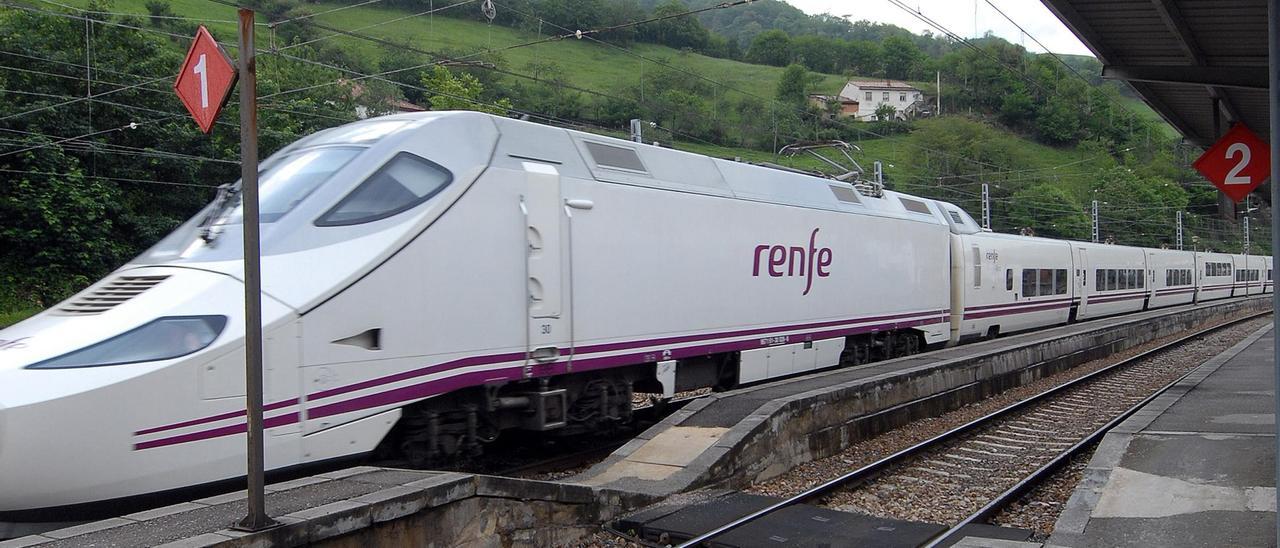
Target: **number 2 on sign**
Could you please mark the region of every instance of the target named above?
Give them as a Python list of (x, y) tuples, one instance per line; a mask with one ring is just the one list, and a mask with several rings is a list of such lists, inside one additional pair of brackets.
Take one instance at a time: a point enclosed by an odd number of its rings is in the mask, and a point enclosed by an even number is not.
[(1243, 143), (1233, 143), (1228, 148), (1225, 154), (1226, 159), (1230, 160), (1235, 157), (1238, 151), (1242, 157), (1240, 161), (1229, 171), (1225, 180), (1225, 184), (1251, 184), (1251, 177), (1238, 175), (1249, 163), (1251, 156), (1251, 151), (1248, 146)]
[(199, 60), (193, 68), (193, 72), (200, 76), (200, 87), (201, 107), (207, 109), (209, 105), (208, 102), (208, 90), (207, 73), (206, 54), (201, 53), (199, 57)]

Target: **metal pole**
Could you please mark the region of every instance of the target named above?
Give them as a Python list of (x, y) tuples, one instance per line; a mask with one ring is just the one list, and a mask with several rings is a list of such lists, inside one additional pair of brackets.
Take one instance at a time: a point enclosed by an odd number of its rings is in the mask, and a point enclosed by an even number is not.
[(941, 105), (941, 94), (940, 71), (936, 71), (936, 76), (937, 80), (936, 81), (936, 116), (940, 116), (942, 114)]
[(234, 528), (243, 531), (258, 531), (277, 525), (266, 513), (264, 485), (263, 410), (263, 376), (258, 181), (256, 67), (254, 37), (254, 10), (241, 8), (239, 12), (239, 65), (241, 144), (241, 166), (245, 279), (246, 345), (246, 382), (248, 513)]
[(1177, 228), (1176, 235), (1176, 244), (1179, 251), (1183, 250), (1183, 212), (1177, 210), (1176, 215)]
[(982, 199), (982, 220), (984, 229), (990, 229), (990, 212), (989, 191), (989, 187), (988, 183), (982, 183), (981, 191)]
[(1250, 237), (1249, 218), (1246, 213), (1246, 215), (1243, 220), (1243, 229), (1244, 233), (1243, 242), (1243, 254), (1248, 255), (1250, 251)]
[(1092, 239), (1093, 243), (1099, 243), (1099, 219), (1098, 214), (1099, 212), (1097, 200), (1092, 200)]
[[(1271, 173), (1270, 172), (1271, 204), (1280, 204), (1280, 0), (1268, 0), (1269, 58), (1269, 105)], [(1274, 394), (1276, 399), (1275, 418), (1280, 419), (1280, 344), (1275, 344), (1276, 352), (1274, 356), (1275, 381)], [(1280, 332), (1280, 303), (1280, 292), (1273, 291), (1273, 337), (1277, 337)], [(1273, 258), (1280, 249), (1280, 234), (1273, 213), (1271, 237)], [(1277, 514), (1276, 531), (1276, 538), (1280, 540), (1280, 514)], [(1276, 460), (1276, 480), (1280, 480), (1280, 458)], [(1276, 436), (1277, 449), (1280, 456), (1280, 436)], [(1279, 420), (1273, 424), (1280, 424)], [(1280, 485), (1280, 481), (1275, 484)]]

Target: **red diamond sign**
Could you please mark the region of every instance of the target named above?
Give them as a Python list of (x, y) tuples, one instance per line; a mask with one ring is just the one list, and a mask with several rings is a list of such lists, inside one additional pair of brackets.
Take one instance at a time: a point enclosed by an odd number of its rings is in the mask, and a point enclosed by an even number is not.
[(218, 115), (229, 97), (237, 79), (238, 73), (227, 54), (213, 38), (205, 27), (201, 25), (191, 46), (174, 85), (174, 89), (203, 132), (209, 133)]
[(1270, 149), (1268, 144), (1262, 140), (1244, 124), (1236, 123), (1232, 128), (1193, 163), (1193, 167), (1236, 202), (1240, 202), (1246, 196), (1269, 178), (1271, 166)]

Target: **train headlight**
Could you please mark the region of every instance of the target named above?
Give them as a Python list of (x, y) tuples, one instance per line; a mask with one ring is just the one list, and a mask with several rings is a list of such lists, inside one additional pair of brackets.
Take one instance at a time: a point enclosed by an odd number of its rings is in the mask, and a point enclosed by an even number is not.
[(202, 316), (179, 316), (163, 317), (106, 340), (72, 352), (28, 366), (28, 369), (57, 369), (108, 366), (171, 359), (190, 354), (205, 348), (214, 341), (226, 325), (227, 317), (218, 315)]

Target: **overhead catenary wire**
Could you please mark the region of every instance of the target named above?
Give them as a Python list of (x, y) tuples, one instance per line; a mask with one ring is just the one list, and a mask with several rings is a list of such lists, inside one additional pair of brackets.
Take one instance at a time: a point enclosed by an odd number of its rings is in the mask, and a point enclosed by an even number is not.
[(139, 179), (103, 176), (80, 173), (58, 173), (24, 170), (16, 170), (4, 168), (0, 168), (0, 173), (25, 174), (67, 178), (70, 177), (80, 177), (121, 182), (170, 186), (193, 187), (208, 189), (216, 188), (216, 185), (209, 185), (193, 183), (187, 183), (146, 179)]
[[(602, 96), (612, 97), (618, 100), (618, 97), (606, 94), (585, 88), (577, 88), (576, 86), (566, 85), (562, 82), (552, 82), (534, 77), (533, 80), (548, 84), (555, 85), (581, 92)], [(1021, 169), (1023, 170), (1007, 170), (987, 172), (974, 175), (985, 175), (994, 176), (1004, 174), (1022, 173), (1024, 172), (1055, 169), (1063, 166), (1049, 166), (1048, 167)], [(589, 124), (582, 124), (581, 121), (576, 121), (560, 120), (560, 121), (583, 127), (589, 127)], [(714, 83), (725, 89), (734, 89), (733, 87), (711, 80)], [(963, 178), (965, 175), (948, 175), (947, 178)], [(538, 114), (530, 113), (541, 118), (551, 120), (553, 117), (545, 117)], [(330, 66), (328, 68), (341, 71), (344, 70), (340, 67)], [(404, 84), (400, 82), (396, 82), (392, 81), (391, 83), (398, 86), (404, 86)], [(434, 93), (434, 90), (426, 90), (418, 86), (417, 89), (423, 90), (429, 93)], [(1078, 163), (1082, 163), (1089, 160), (1087, 159), (1074, 162), (1070, 162), (1070, 164)], [(709, 145), (716, 145), (716, 143), (712, 143), (705, 141), (701, 141)], [(448, 63), (452, 60), (443, 60), (443, 65)], [(876, 135), (876, 133), (872, 131), (867, 131), (868, 134)], [(358, 75), (359, 73), (355, 71), (350, 71), (348, 74), (354, 73)], [(760, 97), (749, 93), (744, 94), (749, 95), (759, 98)], [(305, 115), (314, 114), (316, 113), (299, 113)], [(970, 161), (972, 159), (966, 158), (961, 158), (966, 161)], [(518, 112), (519, 109), (513, 109), (513, 112)], [(482, 54), (486, 52), (478, 52), (478, 54)], [(412, 88), (415, 86), (405, 86)], [(675, 68), (669, 66), (668, 64), (668, 68)], [(693, 136), (684, 136), (688, 138)], [(143, 29), (150, 31), (151, 29)], [(440, 64), (440, 61), (435, 62)], [(267, 54), (272, 53), (268, 51)], [(513, 46), (507, 46), (508, 48)], [(638, 101), (632, 101), (638, 103)], [(485, 68), (489, 67), (481, 67)]]
[(24, 148), (19, 150), (0, 153), (0, 157), (10, 156), (52, 146), (56, 146), (70, 141), (81, 140), (94, 136), (126, 130), (135, 129), (143, 125), (164, 121), (178, 117), (180, 115), (172, 115), (170, 116), (139, 122), (133, 122), (120, 126), (92, 132), (82, 135), (74, 137), (68, 137), (49, 143)]

